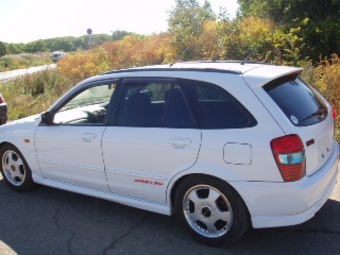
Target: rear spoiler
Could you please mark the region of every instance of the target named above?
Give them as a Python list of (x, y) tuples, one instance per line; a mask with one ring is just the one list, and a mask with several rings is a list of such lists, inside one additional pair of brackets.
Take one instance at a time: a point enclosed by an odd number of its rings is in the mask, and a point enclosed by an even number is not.
[(282, 66), (262, 66), (257, 68), (249, 70), (242, 75), (245, 82), (252, 88), (262, 87), (264, 85), (271, 81), (284, 76), (297, 75), (299, 74), (304, 70), (301, 68)]

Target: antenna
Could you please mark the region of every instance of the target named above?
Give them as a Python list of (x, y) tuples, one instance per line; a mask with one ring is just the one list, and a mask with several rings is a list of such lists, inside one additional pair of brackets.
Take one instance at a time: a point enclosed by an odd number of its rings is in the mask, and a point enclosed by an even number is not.
[(257, 49), (257, 47), (254, 47), (254, 48), (249, 55), (246, 56), (246, 57), (241, 64), (242, 65), (246, 64), (245, 63), (249, 58)]
[(176, 59), (174, 62), (169, 65), (170, 67), (174, 65), (176, 61), (176, 60), (180, 59), (181, 56), (185, 54), (184, 53), (193, 45), (189, 45)]

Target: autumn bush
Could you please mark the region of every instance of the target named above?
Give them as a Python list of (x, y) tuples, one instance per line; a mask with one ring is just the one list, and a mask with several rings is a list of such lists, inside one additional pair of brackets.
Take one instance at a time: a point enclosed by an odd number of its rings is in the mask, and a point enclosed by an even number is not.
[[(339, 87), (340, 81), (340, 57), (334, 53), (331, 58), (322, 60), (316, 67), (312, 67), (306, 68), (303, 74), (303, 78), (321, 93), (331, 104), (338, 114), (340, 113), (340, 85)], [(338, 120), (336, 123), (336, 137), (339, 142), (340, 140), (340, 123)]]
[(104, 43), (102, 46), (109, 55), (109, 57), (111, 64), (111, 69), (117, 69), (141, 66), (148, 65), (152, 65), (165, 63), (169, 63), (173, 61), (175, 57), (175, 53), (173, 48), (171, 47), (170, 42), (171, 38), (169, 34), (164, 33), (147, 36), (139, 36), (133, 35), (125, 36), (122, 40)]

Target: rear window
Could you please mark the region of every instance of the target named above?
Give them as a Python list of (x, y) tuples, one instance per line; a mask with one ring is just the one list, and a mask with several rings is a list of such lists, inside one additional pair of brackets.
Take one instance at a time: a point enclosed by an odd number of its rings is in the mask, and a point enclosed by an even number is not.
[(317, 94), (300, 78), (296, 75), (292, 75), (288, 76), (285, 76), (270, 82), (263, 87), (268, 94), (272, 98), (285, 114), (292, 124), (296, 126), (305, 126), (315, 124), (324, 120), (327, 116), (327, 107), (323, 99)]

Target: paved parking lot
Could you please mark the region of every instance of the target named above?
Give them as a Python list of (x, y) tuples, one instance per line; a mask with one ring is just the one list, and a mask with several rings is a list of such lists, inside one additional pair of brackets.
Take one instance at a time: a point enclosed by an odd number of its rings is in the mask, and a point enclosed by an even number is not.
[(314, 218), (303, 224), (292, 227), (255, 230), (250, 228), (243, 238), (231, 247), (223, 248), (215, 248), (202, 245), (191, 239), (182, 229), (175, 217), (168, 217), (128, 207), (114, 203), (42, 186), (38, 186), (35, 190), (27, 193), (21, 193), (15, 192), (8, 188), (0, 176), (0, 255), (18, 254), (22, 255), (57, 254), (88, 254), (92, 255), (101, 254), (162, 254), (166, 255), (177, 254), (217, 254), (244, 255), (249, 254), (256, 255), (273, 254), (277, 255), (284, 254), (340, 254), (340, 178), (332, 195), (325, 205)]

